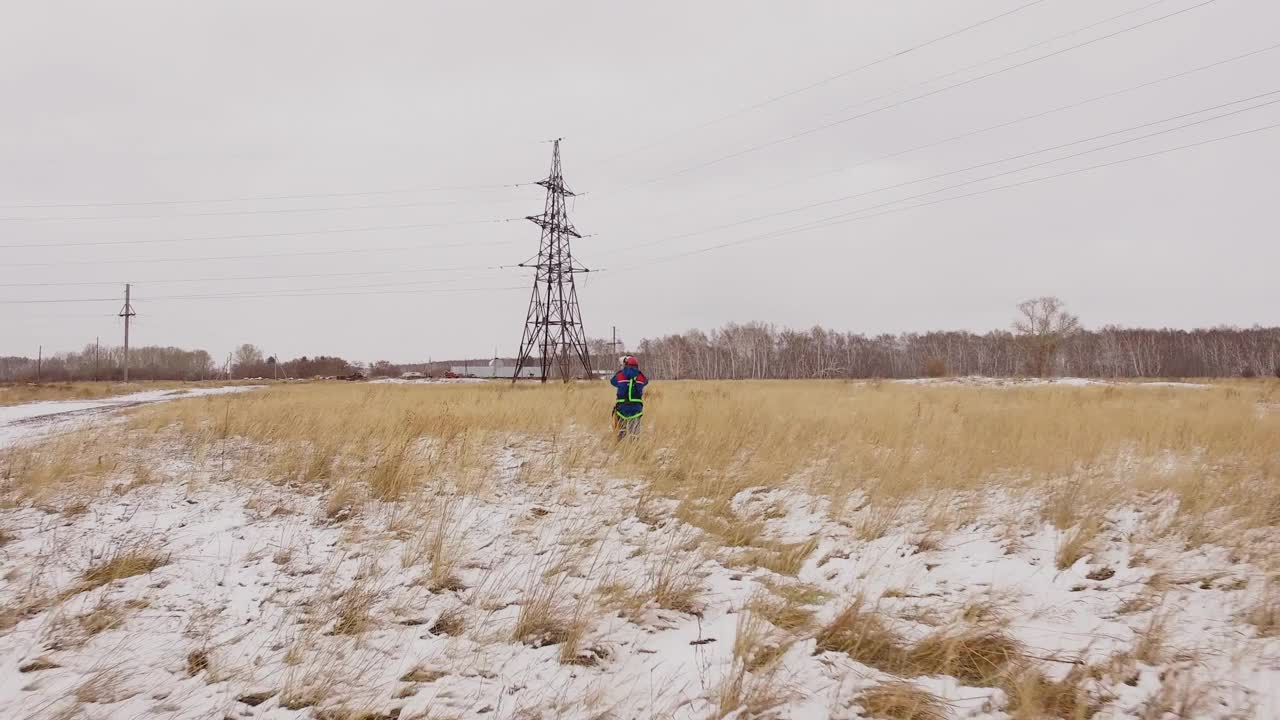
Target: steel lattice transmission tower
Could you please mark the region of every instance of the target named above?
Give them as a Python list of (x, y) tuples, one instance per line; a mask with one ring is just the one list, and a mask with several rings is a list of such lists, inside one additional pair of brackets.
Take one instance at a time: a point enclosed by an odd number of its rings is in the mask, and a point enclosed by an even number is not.
[(573, 275), (590, 271), (574, 262), (569, 238), (582, 238), (568, 220), (565, 199), (575, 195), (566, 186), (562, 176), (559, 138), (554, 143), (552, 164), (549, 176), (537, 184), (547, 189), (543, 214), (526, 218), (543, 228), (536, 265), (521, 263), (520, 267), (535, 267), (536, 272), (513, 380), (517, 379), (524, 368), (540, 364), (540, 380), (545, 383), (550, 376), (553, 363), (558, 367), (561, 378), (566, 382), (574, 375), (573, 370), (580, 366), (584, 377), (592, 377), (592, 368)]

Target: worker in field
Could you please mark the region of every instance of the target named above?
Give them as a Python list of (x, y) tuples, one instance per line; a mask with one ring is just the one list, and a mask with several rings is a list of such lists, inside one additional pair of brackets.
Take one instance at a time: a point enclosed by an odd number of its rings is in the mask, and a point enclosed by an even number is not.
[(633, 356), (620, 357), (621, 369), (611, 377), (611, 383), (617, 390), (613, 415), (614, 427), (619, 439), (638, 432), (643, 410), (643, 393), (648, 381), (647, 377), (640, 371), (638, 359)]

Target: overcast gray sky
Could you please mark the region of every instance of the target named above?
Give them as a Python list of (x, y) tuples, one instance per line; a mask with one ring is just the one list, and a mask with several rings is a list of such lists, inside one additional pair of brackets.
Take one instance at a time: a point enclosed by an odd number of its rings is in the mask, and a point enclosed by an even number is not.
[[(119, 340), (122, 284), (135, 282), (134, 343), (203, 347), (219, 356), (244, 341), (285, 356), (330, 353), (367, 362), (514, 353), (532, 280), (525, 270), (496, 270), (536, 254), (539, 228), (517, 218), (541, 211), (540, 187), (491, 187), (538, 180), (548, 169), (551, 137), (562, 137), (566, 181), (579, 192), (570, 217), (585, 235), (573, 249), (585, 265), (606, 270), (579, 285), (588, 333), (606, 337), (612, 324), (626, 340), (750, 320), (868, 332), (1007, 328), (1016, 301), (1056, 293), (1089, 325), (1186, 326), (1276, 324), (1280, 251), (1274, 216), (1280, 129), (1266, 130), (1082, 173), (779, 237), (758, 237), (865, 207), (891, 210), (1280, 124), (1280, 92), (1280, 48), (912, 153), (902, 151), (1087, 100), (1280, 43), (1280, 4), (1266, 0), (1044, 0), (982, 26), (856, 72), (847, 71), (1027, 4), (1030, 0), (629, 3), (577, 2), (80, 2), (4, 0), (0, 32), (0, 290), (1, 354), (28, 354)], [(874, 190), (1106, 134), (1106, 138), (879, 192)], [(1237, 111), (1229, 116), (1025, 170), (1019, 168)], [(851, 195), (859, 197), (706, 232), (700, 231)], [(980, 62), (1041, 42), (1038, 47), (978, 66)]]

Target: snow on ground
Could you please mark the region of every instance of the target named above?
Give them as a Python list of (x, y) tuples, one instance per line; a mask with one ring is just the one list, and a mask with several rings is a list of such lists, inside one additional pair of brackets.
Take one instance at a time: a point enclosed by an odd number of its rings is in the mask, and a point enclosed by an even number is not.
[[(880, 510), (865, 508), (832, 514), (826, 500), (792, 489), (755, 488), (738, 494), (732, 507), (740, 516), (767, 517), (766, 531), (780, 542), (817, 541), (795, 578), (734, 562), (741, 550), (700, 543), (701, 532), (675, 518), (675, 502), (651, 497), (643, 485), (597, 474), (530, 483), (522, 468), (546, 452), (539, 444), (514, 437), (501, 449), (491, 482), (475, 493), (451, 488), (400, 503), (372, 503), (353, 515), (334, 511), (315, 493), (256, 480), (251, 470), (201, 464), (178, 444), (152, 452), (155, 482), (104, 494), (84, 512), (68, 516), (28, 507), (0, 510), (0, 524), (13, 538), (1, 547), (0, 608), (31, 608), (0, 634), (0, 718), (263, 718), (291, 720), (310, 718), (715, 718), (721, 691), (735, 676), (734, 646), (749, 604), (779, 587), (805, 588), (816, 628), (861, 595), (910, 640), (978, 615), (995, 616), (1055, 679), (1082, 663), (1101, 668), (1129, 653), (1118, 674), (1101, 673), (1089, 689), (1110, 698), (1096, 717), (1142, 719), (1171, 686), (1206, 699), (1189, 718), (1280, 718), (1280, 639), (1261, 638), (1239, 618), (1266, 590), (1263, 572), (1213, 545), (1191, 550), (1148, 530), (1168, 521), (1160, 503), (1111, 510), (1095, 551), (1061, 572), (1053, 560), (1063, 534), (1043, 523), (1025, 498), (990, 496), (980, 520), (950, 533), (928, 533), (922, 522), (905, 519), (874, 540), (857, 531)], [(862, 718), (856, 696), (889, 676), (837, 652), (820, 652), (810, 629), (789, 637), (771, 685), (781, 701), (776, 718)], [(946, 700), (950, 718), (1005, 719), (1003, 690), (966, 686), (950, 676), (911, 679)], [(151, 571), (89, 588), (80, 580), (91, 565), (131, 550), (154, 549), (164, 562)], [(535, 628), (518, 642), (515, 627), (538, 606), (586, 628), (569, 663), (562, 662), (563, 628)], [(612, 602), (688, 582), (695, 588), (689, 603)], [(1159, 630), (1167, 651), (1134, 652)], [(1161, 603), (1146, 602), (1158, 580), (1167, 593)]]
[(461, 384), (484, 383), (493, 382), (493, 379), (477, 378), (419, 378), (415, 379), (395, 378), (381, 378), (374, 380), (370, 380), (368, 384)]
[(131, 407), (176, 399), (241, 392), (260, 388), (262, 386), (226, 386), (218, 387), (169, 390), (154, 390), (92, 400), (43, 401), (9, 406), (0, 406), (0, 449), (16, 442), (54, 432), (67, 431), (111, 413)]
[(937, 386), (967, 386), (1008, 388), (1042, 386), (1084, 387), (1093, 386), (1156, 387), (1170, 387), (1200, 389), (1211, 387), (1204, 384), (1173, 381), (1146, 381), (1142, 382), (1088, 378), (1061, 377), (1057, 378), (1000, 378), (981, 376), (964, 376), (962, 377), (928, 378), (916, 378), (892, 380), (893, 383), (903, 384)]

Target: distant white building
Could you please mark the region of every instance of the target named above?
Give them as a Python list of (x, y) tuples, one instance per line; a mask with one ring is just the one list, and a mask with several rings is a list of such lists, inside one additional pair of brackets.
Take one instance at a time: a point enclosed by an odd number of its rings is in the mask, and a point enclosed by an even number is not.
[[(509, 379), (515, 377), (515, 366), (502, 365), (500, 360), (495, 359), (486, 364), (452, 366), (450, 369), (453, 374), (463, 377), (490, 378), (502, 378)], [(524, 378), (536, 378), (540, 376), (540, 366), (526, 367), (521, 370), (519, 377)]]

